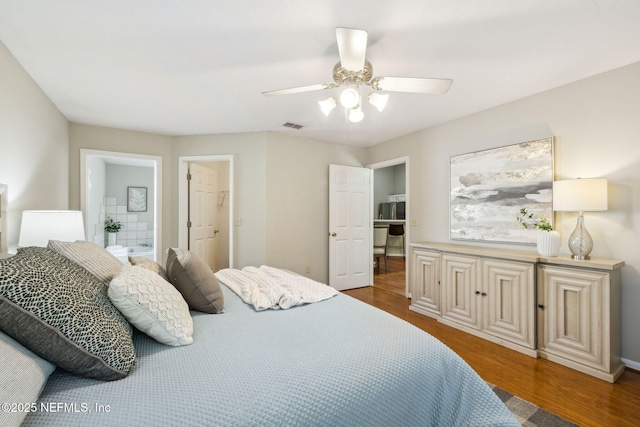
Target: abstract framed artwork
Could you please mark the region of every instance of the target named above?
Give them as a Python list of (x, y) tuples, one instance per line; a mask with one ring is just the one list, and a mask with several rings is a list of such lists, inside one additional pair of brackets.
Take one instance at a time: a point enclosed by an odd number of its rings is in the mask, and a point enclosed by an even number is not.
[(471, 153), (450, 157), (450, 238), (454, 240), (532, 244), (536, 243), (536, 229), (525, 229), (516, 219), (521, 208), (525, 208), (537, 218), (545, 218), (553, 224), (552, 193), (554, 170), (553, 137), (539, 139)]
[(138, 187), (129, 186), (127, 189), (127, 212), (147, 212), (147, 187)]

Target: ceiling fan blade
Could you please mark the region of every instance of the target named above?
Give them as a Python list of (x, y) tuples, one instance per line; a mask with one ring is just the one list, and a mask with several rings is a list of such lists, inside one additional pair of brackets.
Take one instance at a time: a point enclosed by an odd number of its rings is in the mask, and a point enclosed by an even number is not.
[(322, 83), (318, 84), (306, 86), (291, 88), (276, 90), (262, 92), (263, 96), (268, 96), (285, 95), (306, 92), (321, 90), (329, 89), (337, 86), (332, 83)]
[(368, 35), (366, 31), (357, 29), (344, 28), (338, 27), (336, 30), (336, 36), (340, 59), (342, 68), (351, 71), (357, 72), (364, 69), (365, 56), (366, 52)]
[(432, 94), (441, 94), (447, 92), (454, 80), (449, 79), (425, 78), (382, 77), (377, 77), (372, 80), (371, 85), (374, 89), (388, 91)]

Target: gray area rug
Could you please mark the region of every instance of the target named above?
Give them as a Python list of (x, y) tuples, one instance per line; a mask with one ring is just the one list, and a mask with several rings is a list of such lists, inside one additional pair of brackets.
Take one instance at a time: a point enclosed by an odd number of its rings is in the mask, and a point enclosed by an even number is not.
[(494, 385), (487, 383), (496, 394), (505, 404), (515, 417), (523, 426), (556, 427), (571, 427), (576, 425), (538, 407), (505, 391)]

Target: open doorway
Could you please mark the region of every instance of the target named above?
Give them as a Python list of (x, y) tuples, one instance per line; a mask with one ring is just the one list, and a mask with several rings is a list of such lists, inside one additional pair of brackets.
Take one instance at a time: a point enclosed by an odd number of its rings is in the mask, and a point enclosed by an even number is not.
[[(86, 239), (104, 247), (112, 246), (121, 260), (126, 263), (127, 256), (132, 254), (145, 257), (157, 262), (162, 257), (160, 248), (162, 224), (162, 157), (115, 152), (81, 149), (81, 171), (80, 175), (81, 201), (81, 209), (84, 215)], [(121, 227), (110, 242), (104, 228), (107, 217), (119, 223)]]
[(233, 195), (233, 155), (210, 155), (208, 156), (185, 156), (179, 158), (179, 199), (180, 203), (178, 223), (179, 244), (181, 248), (192, 250), (205, 260), (213, 271), (217, 271), (223, 268), (233, 268)]
[[(380, 236), (381, 244), (384, 248), (384, 253), (374, 258), (373, 286), (410, 298), (407, 281), (407, 252), (409, 239), (408, 218), (410, 198), (409, 193), (409, 157), (403, 157), (369, 165), (367, 166), (373, 170), (372, 203), (374, 236)], [(379, 248), (378, 253), (383, 251)]]

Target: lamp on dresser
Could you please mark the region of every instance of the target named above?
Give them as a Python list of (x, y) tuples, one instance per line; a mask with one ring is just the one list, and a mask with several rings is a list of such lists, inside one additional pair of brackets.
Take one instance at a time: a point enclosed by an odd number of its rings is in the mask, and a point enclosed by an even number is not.
[(578, 211), (577, 226), (568, 238), (568, 245), (574, 259), (579, 260), (588, 260), (591, 251), (593, 247), (593, 240), (591, 236), (584, 226), (583, 211), (605, 211), (608, 209), (607, 184), (607, 179), (579, 179), (556, 181), (553, 184), (553, 207), (554, 211)]
[(82, 213), (81, 211), (59, 210), (28, 210), (23, 212), (18, 246), (23, 247), (32, 246), (47, 247), (49, 240), (71, 241), (85, 240), (85, 234)]

